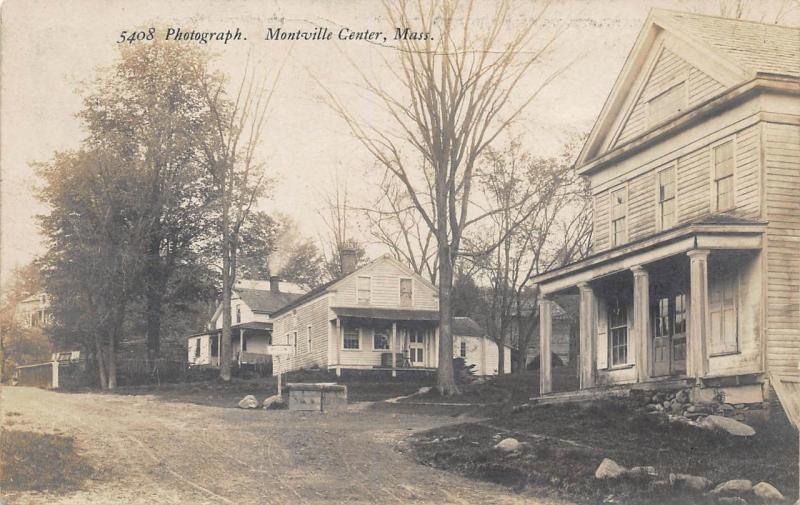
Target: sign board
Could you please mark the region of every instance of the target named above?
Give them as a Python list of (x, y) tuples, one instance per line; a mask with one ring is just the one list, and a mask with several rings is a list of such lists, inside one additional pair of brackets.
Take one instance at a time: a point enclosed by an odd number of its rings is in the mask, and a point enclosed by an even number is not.
[(289, 356), (294, 354), (294, 346), (290, 345), (267, 345), (267, 354), (274, 356)]

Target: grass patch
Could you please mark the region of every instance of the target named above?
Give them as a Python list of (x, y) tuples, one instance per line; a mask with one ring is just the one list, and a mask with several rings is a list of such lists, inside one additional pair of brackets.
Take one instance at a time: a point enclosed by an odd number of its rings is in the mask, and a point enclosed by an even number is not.
[(85, 480), (93, 475), (93, 470), (75, 450), (73, 439), (69, 437), (33, 432), (2, 429), (0, 433), (0, 486), (5, 491), (62, 491), (78, 488)]
[[(749, 423), (756, 429), (756, 435), (750, 438), (735, 437), (669, 422), (662, 417), (643, 414), (631, 400), (605, 400), (596, 402), (546, 405), (513, 414), (505, 412), (482, 424), (465, 424), (440, 428), (416, 436), (410, 441), (415, 457), (424, 464), (456, 472), (472, 478), (493, 481), (519, 490), (530, 484), (543, 485), (573, 499), (596, 503), (613, 496), (616, 504), (711, 504), (709, 497), (689, 494), (676, 495), (664, 482), (670, 473), (685, 473), (707, 477), (716, 483), (737, 478), (771, 482), (790, 499), (797, 497), (797, 432), (780, 416), (774, 415), (767, 421)], [(654, 466), (660, 475), (651, 482), (638, 482), (631, 480), (599, 481), (594, 478), (594, 471), (605, 456), (625, 466)], [(519, 453), (506, 455), (492, 448), (500, 439), (510, 435), (525, 444)]]

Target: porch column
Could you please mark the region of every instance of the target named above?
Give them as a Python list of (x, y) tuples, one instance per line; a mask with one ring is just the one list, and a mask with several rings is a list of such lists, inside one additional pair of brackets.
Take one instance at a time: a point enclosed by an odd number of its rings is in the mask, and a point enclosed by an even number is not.
[(396, 377), (396, 350), (395, 352), (396, 347), (397, 329), (397, 323), (395, 320), (392, 324), (391, 342), (390, 347), (391, 359), (392, 377)]
[(243, 330), (241, 327), (239, 330), (239, 334), (240, 340), (239, 344), (238, 362), (240, 366), (242, 363), (243, 341)]
[(552, 392), (552, 377), (551, 368), (552, 362), (550, 346), (552, 331), (551, 307), (553, 302), (544, 296), (540, 296), (539, 301), (539, 305), (540, 325), (539, 329), (540, 333), (540, 394), (544, 395)]
[(687, 340), (687, 371), (690, 377), (701, 378), (707, 373), (707, 354), (706, 349), (709, 330), (709, 318), (707, 266), (710, 250), (697, 249), (686, 252), (690, 259), (690, 299), (689, 322), (689, 334)]
[(585, 389), (594, 386), (596, 381), (596, 346), (595, 323), (595, 295), (592, 287), (587, 283), (582, 283), (578, 285), (580, 296), (580, 325), (579, 329), (580, 335), (580, 388)]
[(336, 370), (337, 376), (341, 376), (341, 364), (340, 355), (342, 343), (342, 329), (341, 320), (338, 316), (336, 319), (334, 344), (336, 363)]
[(646, 269), (641, 266), (635, 266), (631, 268), (634, 278), (634, 298), (633, 302), (635, 335), (636, 341), (636, 359), (637, 381), (644, 382), (648, 380), (650, 376), (649, 365), (650, 334), (649, 307), (649, 274)]

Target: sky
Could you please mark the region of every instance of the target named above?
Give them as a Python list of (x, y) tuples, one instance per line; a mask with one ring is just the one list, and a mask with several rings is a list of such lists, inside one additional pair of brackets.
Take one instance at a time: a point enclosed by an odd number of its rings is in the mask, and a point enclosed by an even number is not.
[[(100, 68), (111, 66), (117, 57), (121, 32), (155, 27), (157, 37), (164, 37), (168, 28), (207, 31), (240, 30), (248, 40), (208, 43), (217, 67), (228, 74), (234, 83), (240, 78), (248, 55), (259, 71), (270, 77), (282, 68), (260, 153), (275, 184), (260, 208), (292, 217), (305, 235), (315, 238), (324, 232), (324, 197), (337, 180), (346, 181), (355, 205), (369, 201), (376, 175), (374, 163), (337, 115), (323, 102), (320, 82), (367, 121), (381, 121), (377, 111), (358, 88), (360, 70), (391, 86), (391, 74), (384, 65), (393, 60), (395, 48), (364, 41), (335, 41), (339, 29), (392, 31), (379, 0), (160, 1), (94, 0), (6, 0), (0, 7), (0, 272), (0, 285), (15, 266), (23, 265), (47, 250), (38, 230), (36, 216), (49, 211), (36, 197), (37, 179), (31, 163), (49, 161), (55, 152), (77, 148), (85, 134), (75, 114), (81, 109), (81, 94)], [(564, 0), (552, 3), (543, 19), (541, 41), (554, 29), (559, 34), (553, 47), (517, 87), (514, 99), (523, 102), (554, 70), (568, 68), (537, 95), (511, 130), (528, 150), (539, 155), (557, 155), (567, 141), (589, 132), (648, 13), (654, 7), (720, 15), (726, 0)], [(745, 18), (768, 21), (783, 7), (782, 24), (800, 25), (800, 5), (797, 0), (767, 0), (746, 2)], [(280, 26), (287, 31), (326, 27), (334, 33), (333, 41), (264, 41), (267, 28)], [(516, 1), (509, 30), (521, 28), (542, 5), (539, 0)], [(477, 0), (473, 30), (480, 31), (495, 10), (493, 0)]]

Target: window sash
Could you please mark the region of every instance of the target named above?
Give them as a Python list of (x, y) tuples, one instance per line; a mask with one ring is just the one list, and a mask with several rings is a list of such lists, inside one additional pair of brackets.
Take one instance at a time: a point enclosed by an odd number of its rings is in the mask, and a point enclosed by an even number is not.
[(371, 278), (362, 276), (357, 278), (357, 302), (360, 304), (369, 304), (371, 300)]
[(628, 363), (628, 326), (627, 309), (621, 301), (615, 299), (614, 303), (609, 305), (608, 316), (608, 323), (609, 329), (608, 333), (609, 343), (609, 352), (611, 360), (611, 366), (623, 365)]
[(460, 357), (462, 358), (466, 358), (467, 352), (467, 348), (466, 343), (465, 341), (461, 341), (460, 346)]
[(343, 332), (343, 344), (342, 342), (343, 349), (349, 349), (356, 350), (360, 349), (360, 329), (357, 328), (353, 329), (344, 329)]
[(621, 245), (625, 240), (625, 217), (622, 217), (613, 221), (612, 222), (612, 246)]
[(715, 179), (719, 179), (733, 175), (734, 167), (734, 158), (733, 141), (728, 141), (715, 147), (714, 148), (714, 157)]
[(736, 295), (738, 284), (738, 280), (736, 274), (730, 274), (725, 276), (716, 277), (709, 287), (709, 312), (711, 325), (710, 338), (710, 354), (716, 354), (738, 352), (738, 332)]
[(400, 299), (401, 305), (408, 306), (412, 305), (413, 291), (413, 285), (411, 279), (400, 279)]
[(390, 333), (388, 329), (376, 329), (373, 333), (373, 350), (390, 350)]
[(733, 207), (733, 176), (729, 174), (729, 176), (716, 180), (717, 190), (717, 199), (716, 204), (717, 210), (726, 210)]

